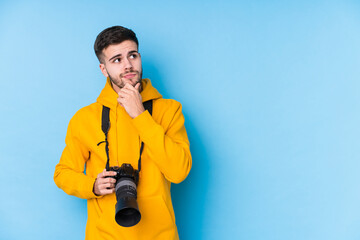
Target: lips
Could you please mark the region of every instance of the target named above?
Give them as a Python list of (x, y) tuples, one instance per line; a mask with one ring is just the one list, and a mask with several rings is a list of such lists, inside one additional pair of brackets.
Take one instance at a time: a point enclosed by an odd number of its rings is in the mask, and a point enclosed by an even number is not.
[(132, 78), (136, 76), (136, 73), (130, 73), (125, 75), (124, 74), (124, 78), (128, 79)]

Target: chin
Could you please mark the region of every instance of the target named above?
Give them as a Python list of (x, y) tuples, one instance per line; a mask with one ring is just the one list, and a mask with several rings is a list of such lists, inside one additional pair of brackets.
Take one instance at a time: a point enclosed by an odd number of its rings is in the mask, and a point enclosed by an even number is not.
[(134, 88), (137, 83), (141, 83), (141, 80), (137, 79), (125, 79), (127, 80), (123, 81), (125, 84), (128, 83), (132, 85)]

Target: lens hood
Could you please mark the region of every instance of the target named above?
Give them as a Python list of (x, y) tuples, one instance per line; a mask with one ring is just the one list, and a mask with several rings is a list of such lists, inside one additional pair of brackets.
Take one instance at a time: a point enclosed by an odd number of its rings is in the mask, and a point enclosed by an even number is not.
[(121, 226), (126, 227), (130, 227), (135, 225), (140, 221), (141, 217), (141, 216), (136, 199), (137, 198), (130, 197), (126, 197), (124, 198), (119, 198), (117, 202), (115, 208), (116, 209), (115, 218), (116, 222)]

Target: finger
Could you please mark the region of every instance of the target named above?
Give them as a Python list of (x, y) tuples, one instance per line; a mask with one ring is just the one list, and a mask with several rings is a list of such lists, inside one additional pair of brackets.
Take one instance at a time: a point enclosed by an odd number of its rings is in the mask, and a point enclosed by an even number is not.
[(109, 177), (107, 178), (103, 178), (103, 182), (104, 184), (109, 183), (113, 183), (111, 184), (116, 183), (116, 179), (113, 178), (113, 177)]
[(120, 94), (121, 92), (128, 91), (132, 91), (133, 87), (129, 84), (128, 83), (116, 93)]
[(118, 93), (118, 96), (122, 98), (129, 98), (134, 95), (134, 93), (127, 89), (126, 90), (122, 90), (122, 91)]
[(105, 185), (106, 190), (107, 189), (111, 189), (115, 188), (115, 184), (111, 183), (109, 183)]
[[(123, 89), (121, 90), (126, 89), (130, 90), (135, 93), (139, 93), (139, 89), (140, 83), (138, 83), (135, 85), (135, 88), (134, 86), (128, 83), (126, 83), (124, 87), (125, 88), (121, 88)], [(139, 84), (139, 85), (136, 89), (136, 86)]]
[(131, 97), (134, 96), (134, 93), (130, 92), (122, 92), (118, 94), (119, 96), (119, 98), (129, 99), (133, 98)]
[(106, 169), (105, 169), (100, 173), (99, 173), (97, 177), (100, 178), (102, 178), (104, 173), (105, 171), (106, 173)]
[(126, 98), (127, 96), (127, 95), (123, 93), (119, 93), (118, 95), (118, 99), (121, 98)]
[(114, 188), (115, 187), (113, 183), (104, 183), (100, 185), (99, 186), (99, 190), (110, 189)]
[(140, 88), (140, 83), (137, 83), (135, 86), (135, 88), (138, 92)]
[(110, 194), (116, 191), (113, 189), (104, 189), (100, 191), (100, 195), (105, 195)]
[(115, 176), (117, 173), (114, 171), (108, 171), (104, 172), (104, 174), (105, 178), (107, 176)]
[(115, 190), (115, 187), (108, 186), (107, 188), (106, 186), (104, 187), (100, 190), (102, 192), (110, 190), (110, 191)]
[(115, 176), (116, 174), (117, 173), (113, 171), (109, 171), (103, 170), (105, 171), (101, 172), (98, 176), (100, 179), (105, 178), (109, 176)]
[(106, 179), (107, 178), (98, 178), (97, 181), (97, 186), (100, 190), (101, 189), (103, 184), (105, 183)]
[(115, 188), (111, 189), (107, 189), (106, 191), (106, 194), (110, 194), (115, 192)]
[(128, 83), (127, 82), (124, 86), (125, 89), (130, 89), (131, 90), (135, 89), (132, 84)]
[(97, 185), (102, 188), (104, 188), (101, 186), (108, 184), (115, 184), (116, 182), (116, 180), (115, 179), (111, 177), (106, 177), (108, 178), (99, 178), (98, 181)]

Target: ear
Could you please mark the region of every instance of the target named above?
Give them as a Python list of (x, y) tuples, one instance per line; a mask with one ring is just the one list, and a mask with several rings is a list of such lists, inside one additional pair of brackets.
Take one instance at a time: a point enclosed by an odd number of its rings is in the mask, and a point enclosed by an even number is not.
[(104, 64), (102, 63), (101, 62), (99, 66), (102, 73), (105, 77), (108, 77), (109, 76)]

